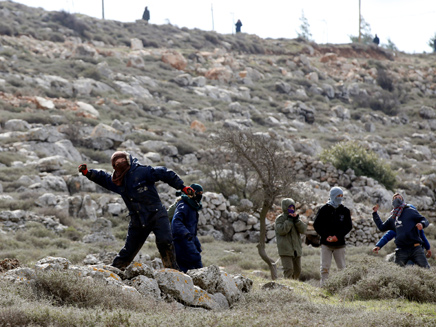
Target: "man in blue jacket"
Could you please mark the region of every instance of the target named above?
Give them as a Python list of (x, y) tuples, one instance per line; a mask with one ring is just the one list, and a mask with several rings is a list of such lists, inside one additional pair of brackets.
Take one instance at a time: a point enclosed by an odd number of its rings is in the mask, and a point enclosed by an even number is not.
[[(396, 237), (396, 232), (392, 230), (388, 230), (376, 244), (377, 245), (373, 248), (373, 252), (377, 254), (379, 250), (383, 247), (390, 241)], [(424, 230), (419, 230), (419, 235), (423, 243), (423, 246), (425, 250), (426, 258), (430, 258), (432, 254), (430, 244), (425, 235)], [(413, 205), (409, 204), (408, 205), (408, 206), (416, 210), (416, 209)], [(413, 264), (413, 262), (409, 261), (408, 260), (408, 264)]]
[(199, 212), (202, 208), (201, 200), (202, 200), (203, 189), (201, 185), (197, 184), (191, 184), (190, 187), (194, 190), (195, 194), (191, 197), (183, 194), (180, 201), (177, 204), (171, 224), (174, 241), (177, 262), (181, 271), (186, 272), (191, 269), (203, 268), (201, 257), (201, 244), (197, 237), (197, 231)]
[(113, 175), (101, 170), (87, 169), (87, 164), (81, 164), (78, 169), (88, 179), (109, 190), (121, 195), (129, 211), (130, 221), (125, 244), (113, 261), (112, 266), (124, 270), (133, 260), (143, 245), (151, 231), (156, 235), (156, 242), (164, 267), (178, 269), (175, 256), (171, 231), (166, 210), (162, 204), (155, 186), (155, 182), (162, 181), (183, 192), (189, 194), (193, 193), (192, 188), (184, 186), (184, 183), (176, 173), (164, 167), (152, 167), (139, 164), (137, 159), (122, 151), (116, 151), (111, 158), (111, 163), (114, 170)]
[(377, 205), (373, 207), (373, 219), (379, 230), (384, 231), (392, 230), (396, 232), (395, 243), (397, 247), (395, 251), (395, 263), (404, 267), (409, 260), (422, 267), (429, 268), (429, 266), (422, 245), (422, 241), (419, 234), (419, 230), (421, 230), (429, 225), (429, 221), (417, 211), (406, 204), (401, 194), (395, 192), (392, 202), (393, 209), (389, 218), (384, 222), (382, 222), (377, 212), (378, 208)]

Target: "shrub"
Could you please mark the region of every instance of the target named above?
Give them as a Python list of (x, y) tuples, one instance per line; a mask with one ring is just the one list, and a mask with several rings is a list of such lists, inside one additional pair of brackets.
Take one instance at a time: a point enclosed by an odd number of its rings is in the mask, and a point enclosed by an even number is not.
[(206, 40), (210, 42), (215, 45), (217, 45), (221, 42), (220, 41), (217, 35), (215, 34), (210, 33), (206, 33), (204, 36)]
[(34, 236), (38, 238), (54, 238), (54, 232), (48, 229), (42, 224), (38, 222), (31, 222), (33, 221), (26, 223), (26, 229), (28, 230), (26, 234), (29, 236)]
[(54, 304), (60, 306), (70, 305), (82, 308), (88, 308), (101, 307), (107, 309), (122, 309), (143, 310), (147, 300), (134, 293), (120, 292), (116, 286), (108, 285), (105, 281), (95, 280), (91, 280), (81, 277), (77, 273), (71, 272), (49, 271), (51, 272), (41, 272), (37, 273), (34, 283), (32, 285), (33, 295), (37, 300), (42, 299), (49, 300)]
[(395, 187), (396, 182), (396, 178), (394, 173), (388, 164), (383, 163), (373, 151), (369, 150), (354, 142), (350, 141), (346, 142), (341, 142), (330, 148), (325, 150), (321, 153), (320, 158), (323, 162), (330, 162), (338, 169), (345, 171), (352, 168), (357, 176), (365, 176), (373, 178), (382, 184), (387, 188), (391, 190)]
[(370, 257), (365, 257), (351, 266), (335, 274), (328, 279), (325, 285), (326, 289), (332, 293), (336, 293), (347, 299), (354, 300), (360, 300), (405, 299), (418, 302), (436, 302), (436, 279), (434, 278), (435, 268), (427, 269), (416, 266), (401, 267), (393, 263), (386, 262)]
[(79, 148), (79, 151), (87, 157), (88, 157), (94, 161), (101, 163), (106, 163), (110, 162), (110, 157), (107, 153), (100, 151), (88, 148), (81, 148), (83, 147)]
[(377, 84), (382, 88), (387, 91), (392, 92), (394, 89), (393, 82), (392, 78), (388, 75), (385, 69), (379, 68), (377, 71)]
[(31, 322), (32, 322), (30, 316), (29, 318), (25, 309), (14, 307), (6, 307), (1, 309), (0, 310), (0, 326), (30, 326)]
[(398, 100), (395, 95), (390, 94), (389, 92), (383, 91), (384, 92), (377, 93), (370, 97), (369, 102), (369, 107), (374, 110), (379, 111), (381, 111), (386, 114), (392, 116), (397, 114), (398, 112)]
[(53, 20), (58, 22), (64, 26), (73, 30), (82, 36), (86, 36), (86, 30), (89, 29), (88, 25), (85, 23), (79, 20), (72, 14), (68, 13), (64, 11), (59, 11), (61, 12), (55, 12), (52, 17)]
[(84, 70), (82, 73), (85, 78), (89, 78), (97, 81), (101, 81), (103, 78), (103, 76), (95, 66), (94, 66)]
[[(25, 193), (20, 193), (20, 196), (25, 196), (25, 198), (20, 198), (17, 200), (4, 200), (0, 201), (0, 207), (3, 207), (8, 210), (29, 210), (33, 208), (35, 204), (34, 203), (34, 195), (29, 192), (23, 192)], [(10, 192), (11, 188), (14, 192), (16, 190), (15, 188), (10, 186), (11, 185), (7, 185), (4, 190), (6, 192)], [(32, 197), (28, 197), (30, 193)]]
[(0, 35), (4, 35), (13, 36), (15, 33), (15, 31), (13, 27), (7, 25), (1, 24), (0, 25)]
[(159, 43), (155, 41), (145, 40), (143, 38), (143, 43), (144, 47), (149, 47), (158, 48), (160, 47)]
[(25, 113), (22, 118), (22, 119), (27, 121), (30, 124), (38, 124), (51, 125), (52, 121), (52, 118), (45, 112), (39, 111), (35, 113), (29, 113), (31, 114)]

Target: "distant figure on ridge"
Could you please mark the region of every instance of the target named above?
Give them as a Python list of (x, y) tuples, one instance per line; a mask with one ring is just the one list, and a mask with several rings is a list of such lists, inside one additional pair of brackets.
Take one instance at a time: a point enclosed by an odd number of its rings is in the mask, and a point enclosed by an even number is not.
[(142, 18), (144, 20), (148, 23), (148, 22), (150, 19), (150, 11), (149, 11), (147, 6), (146, 5)]
[(373, 40), (373, 43), (377, 45), (378, 46), (380, 42), (379, 38), (378, 37), (376, 33), (375, 36)]
[(235, 23), (236, 29), (236, 33), (240, 33), (241, 31), (241, 29), (242, 23), (240, 19), (239, 18), (236, 24)]

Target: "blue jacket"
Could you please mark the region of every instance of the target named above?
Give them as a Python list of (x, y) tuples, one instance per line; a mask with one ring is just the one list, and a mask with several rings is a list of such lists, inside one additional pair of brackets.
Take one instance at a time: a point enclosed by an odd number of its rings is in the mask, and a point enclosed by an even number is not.
[(197, 237), (198, 219), (199, 215), (197, 210), (188, 205), (183, 198), (178, 203), (171, 223), (177, 262), (182, 271), (186, 271), (189, 269), (202, 268), (201, 257), (201, 245)]
[(146, 226), (149, 218), (158, 211), (164, 209), (155, 186), (155, 182), (162, 181), (177, 189), (181, 189), (184, 183), (175, 172), (164, 167), (156, 167), (146, 166), (139, 164), (137, 159), (130, 156), (130, 168), (124, 177), (122, 185), (118, 186), (112, 182), (111, 175), (101, 170), (89, 169), (87, 176), (90, 180), (107, 189), (121, 195), (129, 211), (129, 215), (133, 217), (139, 218), (142, 226)]
[[(396, 232), (392, 230), (388, 230), (377, 243), (376, 246), (380, 248), (381, 248), (386, 245), (389, 241), (396, 237)], [(430, 249), (430, 245), (425, 235), (423, 230), (419, 230), (419, 234), (422, 241), (425, 249), (428, 250)]]
[(428, 220), (424, 217), (416, 210), (406, 205), (401, 215), (397, 221), (391, 217), (384, 222), (382, 222), (377, 212), (373, 212), (373, 219), (375, 223), (380, 231), (385, 231), (392, 230), (396, 232), (395, 243), (398, 248), (409, 248), (413, 247), (416, 243), (422, 244), (422, 241), (418, 232), (416, 225), (417, 223), (421, 223), (425, 229), (429, 224)]

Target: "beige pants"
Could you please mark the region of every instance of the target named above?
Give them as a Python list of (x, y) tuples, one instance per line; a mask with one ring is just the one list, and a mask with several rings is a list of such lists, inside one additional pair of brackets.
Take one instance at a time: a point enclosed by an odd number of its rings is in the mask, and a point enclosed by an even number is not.
[(345, 268), (345, 246), (340, 247), (336, 248), (337, 247), (330, 247), (322, 244), (321, 249), (321, 264), (320, 268), (321, 278), (320, 284), (322, 288), (324, 283), (328, 278), (332, 260), (332, 256), (335, 259), (336, 265), (339, 270)]
[(298, 280), (299, 277), (301, 273), (301, 257), (285, 256), (280, 256), (282, 264), (284, 271), (284, 278), (292, 279), (291, 278)]

